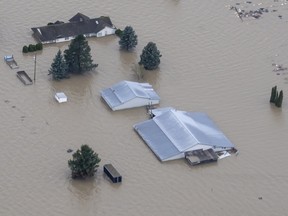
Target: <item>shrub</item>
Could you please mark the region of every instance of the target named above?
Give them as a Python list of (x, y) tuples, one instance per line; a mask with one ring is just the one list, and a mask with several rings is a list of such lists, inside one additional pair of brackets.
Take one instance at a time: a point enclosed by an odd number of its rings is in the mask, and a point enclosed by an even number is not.
[(33, 52), (36, 51), (36, 46), (32, 44), (29, 44), (28, 49), (29, 52)]
[(119, 37), (121, 37), (123, 31), (121, 29), (117, 29), (115, 32), (115, 34)]
[(40, 50), (43, 50), (43, 46), (42, 43), (37, 43), (36, 45), (32, 44), (27, 45), (29, 46), (24, 45), (26, 46), (23, 46), (22, 51), (24, 53), (32, 52)]
[(42, 43), (37, 43), (35, 48), (37, 49), (35, 50), (42, 50), (43, 48), (43, 47)]
[(25, 44), (25, 46), (23, 46), (22, 51), (24, 53), (28, 53), (29, 51), (28, 52), (28, 48)]

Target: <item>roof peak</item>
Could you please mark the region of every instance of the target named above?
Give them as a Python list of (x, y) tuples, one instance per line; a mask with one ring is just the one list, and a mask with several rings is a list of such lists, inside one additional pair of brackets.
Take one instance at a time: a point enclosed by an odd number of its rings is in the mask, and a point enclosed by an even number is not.
[(90, 20), (91, 19), (87, 16), (79, 12), (77, 14), (72, 17), (69, 21), (70, 22), (78, 22)]

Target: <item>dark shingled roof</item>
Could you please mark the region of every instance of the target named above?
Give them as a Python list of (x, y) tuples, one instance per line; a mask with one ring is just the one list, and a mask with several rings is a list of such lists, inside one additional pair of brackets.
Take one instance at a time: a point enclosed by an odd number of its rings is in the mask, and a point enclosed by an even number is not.
[(69, 22), (77, 22), (86, 21), (90, 19), (89, 17), (81, 13), (78, 13), (70, 19)]
[[(106, 17), (102, 16), (98, 18), (91, 19), (88, 17), (80, 13), (77, 14), (71, 18), (69, 23), (62, 23), (50, 25), (39, 27), (35, 27), (31, 28), (34, 34), (34, 37), (40, 41), (40, 42), (44, 42), (56, 40), (58, 38), (63, 38), (80, 35), (93, 33), (96, 34), (107, 26), (112, 28), (114, 27), (109, 17)], [(84, 21), (79, 21), (81, 19)]]

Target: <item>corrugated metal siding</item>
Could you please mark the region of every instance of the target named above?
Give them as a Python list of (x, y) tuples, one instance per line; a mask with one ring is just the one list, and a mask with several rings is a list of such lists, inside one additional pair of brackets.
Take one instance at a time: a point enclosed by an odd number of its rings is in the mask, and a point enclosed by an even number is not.
[(195, 136), (201, 144), (207, 144), (213, 147), (213, 146), (220, 147), (235, 147), (219, 128), (212, 120), (207, 114), (198, 112), (182, 112), (182, 116), (181, 120), (185, 118), (185, 116), (194, 121), (185, 121), (185, 123), (187, 127), (191, 131), (192, 131)]
[(152, 118), (155, 122), (163, 132), (171, 141), (180, 152), (182, 152), (191, 147), (199, 143), (198, 141), (193, 135), (177, 117), (174, 113), (175, 112), (170, 110), (166, 112), (159, 116)]
[(150, 120), (137, 124), (134, 125), (134, 128), (150, 148), (154, 153), (160, 160), (164, 160), (168, 158), (176, 155), (180, 153), (179, 151), (158, 126), (154, 121)]
[(112, 87), (111, 88), (114, 93), (118, 98), (121, 102), (121, 103), (125, 103), (125, 102), (130, 100), (136, 97), (135, 96), (135, 95), (133, 91), (129, 88), (128, 84), (124, 81), (122, 82), (121, 82), (117, 84)]
[(101, 91), (101, 95), (102, 97), (111, 108), (113, 109), (113, 108), (118, 106), (121, 105), (121, 102), (112, 91), (112, 89), (108, 88), (109, 89), (105, 89)]

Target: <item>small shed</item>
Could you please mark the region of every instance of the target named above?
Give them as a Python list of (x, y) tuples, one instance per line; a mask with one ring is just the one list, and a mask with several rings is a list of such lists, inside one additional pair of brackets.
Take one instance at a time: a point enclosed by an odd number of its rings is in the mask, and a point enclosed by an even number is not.
[(145, 106), (150, 105), (159, 104), (160, 100), (160, 98), (149, 83), (141, 83), (129, 81), (122, 81), (112, 86), (101, 91), (101, 96), (106, 102), (113, 111), (137, 107)]
[(65, 93), (61, 92), (59, 92), (55, 94), (55, 99), (60, 103), (67, 102), (67, 95), (66, 97)]
[(113, 183), (118, 183), (122, 182), (122, 177), (118, 172), (113, 166), (112, 164), (106, 164), (103, 166), (104, 172), (109, 178), (110, 178)]

